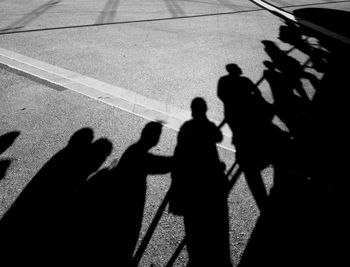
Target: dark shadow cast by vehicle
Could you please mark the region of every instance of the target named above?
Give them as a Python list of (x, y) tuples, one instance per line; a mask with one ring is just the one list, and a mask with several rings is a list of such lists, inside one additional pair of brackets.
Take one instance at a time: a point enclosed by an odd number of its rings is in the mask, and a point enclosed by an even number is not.
[[(349, 37), (348, 27), (350, 20), (349, 12), (314, 8), (293, 11), (302, 24), (292, 24), (288, 22), (280, 28), (280, 39), (306, 55), (308, 59), (302, 70), (317, 73), (320, 78), (316, 83), (310, 83), (314, 91), (308, 101), (304, 101), (300, 90), (309, 90), (304, 85), (297, 89), (298, 83), (290, 83), (290, 78), (295, 81), (308, 78), (298, 69), (285, 69), (278, 67), (282, 58), (291, 61), (287, 51), (283, 51), (270, 41), (264, 41), (265, 45), (274, 46), (275, 53), (267, 48), (271, 61), (264, 63), (267, 68), (263, 75), (269, 84), (274, 100), (273, 104), (275, 113), (285, 124), (293, 141), (293, 147), (290, 159), (285, 165), (274, 165), (274, 184), (269, 194), (266, 208), (259, 217), (256, 226), (245, 250), (239, 266), (341, 266), (347, 259), (347, 253), (344, 243), (347, 239), (349, 232), (348, 228), (349, 222), (346, 212), (349, 199), (347, 190), (349, 186), (346, 154), (349, 133), (346, 126), (349, 112), (349, 72), (347, 66), (350, 60), (349, 45), (347, 41)], [(319, 25), (318, 29), (306, 27), (305, 21)], [(334, 32), (325, 32), (326, 29)]]
[(228, 183), (224, 174), (225, 166), (220, 160), (218, 154), (216, 146), (222, 139), (222, 134), (214, 123), (210, 122), (206, 116), (207, 108), (206, 102), (201, 98), (195, 98), (192, 102), (191, 106), (192, 112), (192, 119), (183, 124), (178, 135), (178, 140), (174, 155), (174, 167), (172, 173), (172, 182), (170, 190), (169, 205), (169, 212), (175, 215), (183, 216), (185, 229), (187, 250), (189, 255), (189, 262), (188, 266), (231, 266), (230, 256), (228, 211), (227, 200), (227, 187)]
[(13, 22), (9, 25), (6, 27), (2, 29), (0, 29), (0, 33), (5, 32), (7, 32), (21, 29), (33, 21), (53, 7), (57, 5), (57, 4), (61, 2), (61, 0), (51, 0), (33, 10), (21, 18)]
[[(0, 155), (6, 151), (14, 142), (19, 135), (21, 133), (18, 131), (13, 131), (0, 136)], [(0, 163), (0, 180), (4, 178), (8, 169), (9, 168), (11, 163), (11, 159), (7, 158), (1, 158)]]
[(113, 264), (117, 266), (135, 266), (138, 264), (133, 261), (133, 255), (140, 232), (143, 218), (147, 187), (147, 175), (165, 174), (171, 170), (172, 157), (167, 157), (153, 154), (149, 151), (158, 144), (162, 130), (162, 125), (158, 122), (151, 122), (146, 125), (142, 131), (140, 139), (126, 150), (118, 162), (116, 161), (110, 168), (104, 169), (88, 180), (85, 190), (83, 218), (84, 216), (87, 223), (85, 228), (86, 242), (86, 250), (84, 253), (88, 263), (94, 263), (105, 266)]
[[(328, 60), (316, 93), (310, 106), (306, 130), (312, 133), (303, 143), (310, 142), (314, 161), (312, 165), (315, 174), (323, 183), (328, 184), (335, 188), (343, 190), (349, 186), (348, 178), (346, 179), (347, 166), (346, 157), (343, 156), (346, 150), (349, 133), (345, 124), (348, 119), (349, 109), (348, 98), (349, 100), (349, 72), (347, 66), (350, 61), (350, 34), (348, 30), (348, 26), (350, 22), (350, 12), (326, 9), (308, 8), (294, 11), (294, 14), (301, 19), (309, 21), (333, 32), (333, 39), (328, 35), (323, 35), (319, 32), (308, 30), (301, 28), (303, 34), (317, 39), (320, 47), (328, 51), (329, 55)], [(322, 155), (330, 155), (326, 158)]]
[(0, 221), (1, 251), (3, 259), (12, 260), (19, 256), (25, 258), (26, 262), (41, 266), (45, 266), (53, 260), (57, 263), (64, 264), (68, 261), (75, 262), (78, 249), (79, 239), (77, 235), (81, 226), (78, 222), (77, 214), (81, 193), (81, 188), (89, 175), (97, 170), (112, 150), (112, 143), (103, 138), (93, 141), (93, 131), (89, 128), (82, 128), (73, 134), (67, 145), (50, 159), (29, 182)]

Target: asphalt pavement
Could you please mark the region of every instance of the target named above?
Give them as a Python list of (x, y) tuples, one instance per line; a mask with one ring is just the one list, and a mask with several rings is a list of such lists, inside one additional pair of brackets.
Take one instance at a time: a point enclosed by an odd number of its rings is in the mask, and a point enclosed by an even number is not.
[[(208, 116), (217, 126), (224, 118), (224, 107), (217, 95), (218, 79), (227, 74), (226, 65), (236, 63), (253, 83), (259, 82), (259, 88), (266, 101), (272, 104), (274, 100), (269, 85), (263, 77), (266, 67), (263, 62), (269, 60), (263, 41), (271, 41), (303, 65), (309, 59), (308, 55), (279, 39), (280, 27), (285, 24), (282, 19), (250, 1), (238, 0), (185, 0), (181, 1), (163, 0), (132, 1), (54, 0), (2, 0), (0, 4), (0, 139), (10, 134), (16, 135), (7, 147), (0, 151), (0, 217), (5, 214), (31, 180), (48, 161), (68, 144), (70, 138), (80, 129), (89, 128), (94, 132), (94, 140), (105, 137), (113, 144), (113, 150), (100, 167), (103, 168), (120, 159), (129, 146), (137, 142), (145, 125), (152, 120), (162, 119), (164, 123), (159, 143), (151, 151), (156, 155), (173, 156), (177, 142), (178, 130), (183, 122), (190, 118), (190, 105), (195, 96), (204, 98), (208, 106)], [(238, 265), (259, 217), (260, 212), (242, 174), (228, 196), (230, 229), (231, 260), (234, 266)], [(171, 214), (166, 207), (143, 253), (139, 266), (166, 266), (185, 237), (183, 218)], [(171, 178), (168, 174), (148, 175), (144, 214), (136, 251), (144, 238), (171, 185)], [(329, 8), (350, 11), (349, 1), (277, 0), (268, 2), (287, 11), (310, 7)], [(235, 162), (235, 148), (230, 144), (232, 133), (226, 125), (222, 130), (226, 140), (218, 146), (219, 156), (228, 171)], [(268, 166), (261, 173), (268, 193), (274, 182), (274, 169)], [(188, 256), (186, 246), (175, 260), (174, 266), (185, 266)], [(308, 81), (302, 81), (307, 94), (311, 99), (316, 92)], [(276, 117), (275, 123), (285, 132), (287, 127)], [(310, 69), (310, 73), (321, 79), (323, 74)]]

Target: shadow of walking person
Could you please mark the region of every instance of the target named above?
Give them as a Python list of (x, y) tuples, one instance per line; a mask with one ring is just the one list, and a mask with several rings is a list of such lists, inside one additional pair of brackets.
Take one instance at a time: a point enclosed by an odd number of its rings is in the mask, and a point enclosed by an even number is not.
[(276, 69), (277, 69), (284, 74), (285, 83), (287, 83), (292, 90), (293, 90), (299, 95), (302, 100), (309, 104), (310, 100), (305, 90), (301, 81), (302, 78), (309, 80), (311, 84), (316, 88), (319, 82), (316, 76), (306, 71), (304, 67), (297, 60), (290, 56), (284, 51), (283, 51), (273, 42), (269, 40), (263, 40), (262, 43), (265, 47), (265, 51), (269, 56), (274, 64)]
[(312, 68), (313, 68), (319, 72), (323, 72), (326, 68), (330, 57), (330, 53), (323, 49), (319, 47), (315, 47), (311, 45), (307, 38), (304, 37), (301, 33), (300, 25), (299, 27), (294, 23), (289, 22), (285, 20), (285, 25), (280, 26), (279, 38), (282, 42), (287, 43), (293, 46), (300, 51), (309, 56), (309, 60)]
[(272, 95), (274, 100), (273, 106), (277, 116), (286, 124), (291, 135), (295, 139), (300, 139), (303, 131), (306, 118), (307, 111), (309, 107), (309, 103), (305, 102), (302, 98), (293, 92), (293, 87), (289, 83), (285, 82), (288, 81), (288, 74), (281, 72), (277, 71), (273, 62), (267, 61), (263, 62), (267, 69), (264, 72), (264, 77), (270, 86)]
[(195, 98), (192, 102), (191, 106), (193, 118), (182, 125), (178, 137), (178, 141), (174, 155), (174, 166), (172, 174), (172, 184), (170, 190), (169, 211), (175, 215), (179, 215), (184, 217), (184, 221), (186, 236), (186, 241), (189, 258), (189, 262), (188, 266), (232, 266), (230, 259), (228, 210), (227, 203), (227, 188), (228, 184), (224, 172), (224, 163), (221, 162), (218, 155), (216, 144), (222, 140), (222, 134), (214, 123), (210, 122), (206, 116), (207, 106), (203, 98)]
[(267, 194), (261, 174), (261, 170), (268, 165), (272, 163), (278, 163), (283, 164), (282, 160), (279, 156), (287, 154), (285, 148), (290, 146), (290, 139), (281, 129), (272, 123), (274, 112), (272, 105), (265, 101), (260, 92), (253, 82), (246, 77), (242, 76), (242, 70), (235, 64), (229, 64), (226, 67), (229, 74), (220, 78), (218, 84), (218, 96), (224, 105), (224, 113), (225, 117), (224, 122), (228, 124), (233, 133), (233, 137), (232, 141), (236, 149), (236, 159), (245, 176), (247, 182), (259, 209), (262, 210), (266, 203), (267, 199)]
[(146, 198), (147, 180), (148, 175), (164, 174), (170, 172), (172, 159), (171, 157), (160, 156), (151, 153), (150, 150), (158, 144), (162, 130), (162, 124), (158, 122), (151, 122), (146, 125), (142, 131), (140, 139), (126, 150), (116, 166), (101, 171), (88, 180), (88, 185), (85, 200), (85, 213), (90, 217), (88, 245), (91, 251), (89, 262), (93, 262), (103, 265), (110, 265), (113, 263), (119, 266), (132, 266), (132, 258), (141, 228)]
[(11, 207), (5, 214), (0, 222), (1, 236), (4, 241), (2, 245), (5, 252), (6, 257), (13, 257), (19, 253), (29, 262), (39, 265), (46, 265), (48, 261), (54, 259), (62, 264), (73, 257), (77, 248), (72, 245), (76, 242), (75, 232), (76, 228), (74, 211), (75, 201), (79, 198), (78, 191), (83, 181), (102, 164), (111, 151), (111, 143), (103, 138), (92, 143), (93, 137), (93, 131), (89, 128), (83, 128), (76, 132), (70, 139), (68, 145), (51, 158), (27, 185)]

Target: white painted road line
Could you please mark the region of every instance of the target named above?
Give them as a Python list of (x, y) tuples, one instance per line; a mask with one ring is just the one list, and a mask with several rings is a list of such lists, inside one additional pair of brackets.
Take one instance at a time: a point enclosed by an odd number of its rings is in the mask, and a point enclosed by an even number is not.
[(271, 4), (264, 1), (258, 0), (250, 0), (250, 1), (263, 8), (271, 12), (275, 12), (284, 17), (295, 22), (296, 22), (296, 19), (294, 15), (279, 8)]
[(301, 19), (288, 12), (285, 11), (265, 1), (259, 0), (249, 0), (252, 2), (259, 6), (260, 6), (269, 11), (276, 14), (276, 13), (280, 16), (286, 19), (297, 23), (304, 26), (321, 33), (336, 40), (340, 41), (348, 45), (350, 45), (350, 39), (345, 36), (338, 34), (323, 27), (306, 20)]
[[(178, 131), (182, 124), (191, 118), (191, 113), (174, 106), (146, 97), (129, 90), (116, 86), (58, 67), (29, 57), (4, 49), (0, 48), (0, 66), (2, 65), (15, 70), (43, 80), (60, 87), (74, 91), (112, 106), (149, 120), (155, 121), (159, 120), (164, 122), (164, 126)], [(224, 140), (219, 146), (232, 151), (235, 151), (231, 143), (232, 134), (226, 124), (222, 129)], [(219, 121), (211, 120), (218, 125)]]

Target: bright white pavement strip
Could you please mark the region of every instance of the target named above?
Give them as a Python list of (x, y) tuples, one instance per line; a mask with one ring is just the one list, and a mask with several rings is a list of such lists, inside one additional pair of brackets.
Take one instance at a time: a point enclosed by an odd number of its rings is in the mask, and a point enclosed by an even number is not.
[[(3, 65), (15, 70), (38, 78), (60, 87), (74, 91), (112, 106), (152, 121), (160, 120), (167, 127), (178, 131), (183, 123), (191, 118), (191, 113), (174, 106), (145, 97), (132, 91), (97, 80), (44, 62), (4, 49), (0, 48), (0, 66)], [(221, 129), (225, 138), (220, 146), (226, 149), (234, 151), (234, 147), (231, 144), (231, 139), (232, 133), (226, 125)], [(221, 123), (213, 120), (217, 124)]]

